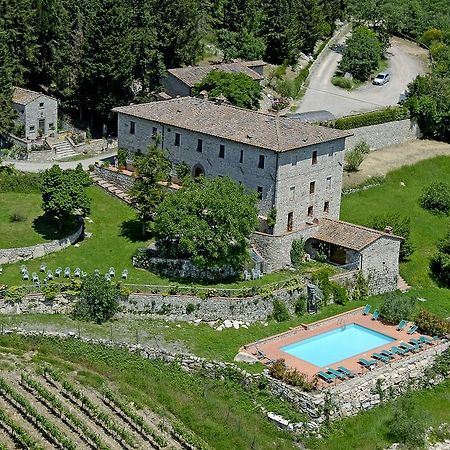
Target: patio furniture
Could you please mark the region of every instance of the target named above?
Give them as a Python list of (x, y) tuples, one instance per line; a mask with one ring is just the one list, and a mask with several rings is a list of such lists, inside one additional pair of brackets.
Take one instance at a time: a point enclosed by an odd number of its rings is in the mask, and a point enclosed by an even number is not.
[(351, 378), (355, 377), (355, 374), (350, 370), (343, 366), (339, 366), (337, 369), (338, 371), (343, 373), (344, 374), (348, 377)]
[(246, 281), (251, 280), (251, 276), (249, 272), (246, 270), (244, 270), (243, 274), (245, 282)]
[(83, 271), (81, 273), (81, 278), (86, 278), (87, 274), (87, 272)]
[(21, 274), (23, 275), (24, 272), (27, 272), (27, 267), (25, 265), (21, 265), (20, 270)]
[(100, 276), (100, 270), (99, 269), (95, 269), (94, 272), (94, 276)]
[(58, 267), (55, 271), (55, 275), (58, 277), (60, 277), (62, 272), (62, 268), (60, 267)]
[(367, 368), (371, 368), (372, 366), (376, 365), (377, 362), (374, 360), (368, 360), (364, 358), (360, 358), (357, 362)]
[(108, 272), (110, 276), (111, 277), (115, 277), (115, 271), (114, 267), (110, 267)]
[(362, 313), (363, 315), (367, 315), (370, 311), (371, 310), (371, 306), (370, 304), (366, 304), (366, 305), (363, 310)]
[(81, 275), (81, 269), (78, 267), (77, 267), (74, 272), (74, 277), (80, 277)]
[(252, 269), (251, 271), (252, 275), (252, 279), (255, 280), (257, 279), (257, 276), (256, 269)]
[(322, 372), (324, 371), (319, 371), (317, 374), (319, 377), (328, 382), (332, 382), (336, 377), (337, 376), (328, 373)]
[(399, 345), (400, 348), (404, 348), (405, 349), (409, 352), (413, 351), (414, 350), (414, 346), (411, 345), (403, 342), (402, 341)]
[(408, 322), (407, 320), (401, 320), (397, 327), (397, 330), (401, 331), (402, 330), (403, 330)]
[(392, 348), (391, 346), (391, 351), (393, 354), (404, 355), (409, 351), (404, 349), (397, 347), (399, 346), (393, 346)]
[(40, 281), (39, 280), (39, 278), (36, 272), (33, 272), (32, 275), (32, 282)]
[(408, 331), (407, 330), (407, 334), (411, 334), (410, 335), (415, 333), (418, 328), (418, 326), (416, 325), (412, 325)]
[(258, 279), (261, 279), (263, 276), (262, 272), (258, 269), (256, 271), (256, 275)]
[(378, 319), (380, 312), (377, 310), (375, 310), (372, 315), (372, 320), (378, 320)]
[(45, 263), (41, 263), (40, 266), (40, 272), (44, 272), (46, 271), (46, 267), (47, 267)]
[(424, 343), (422, 344), (426, 344), (433, 345), (433, 343), (434, 337), (433, 339), (433, 340), (432, 340), (426, 336), (423, 336), (423, 335), (419, 337), (419, 342)]
[(70, 278), (70, 276), (71, 272), (69, 267), (66, 267), (64, 271), (64, 277), (66, 278)]
[(53, 278), (53, 272), (50, 270), (48, 270), (47, 273), (47, 278), (48, 280), (52, 280)]
[(121, 274), (122, 279), (127, 279), (128, 277), (128, 270), (126, 269), (125, 268), (122, 272), (122, 276)]
[(381, 354), (391, 359), (395, 358), (394, 357), (394, 355), (391, 351), (385, 349), (379, 352), (381, 353)]
[(104, 275), (106, 281), (110, 282), (111, 281), (111, 277), (108, 272), (106, 275), (105, 273), (105, 277)]
[(334, 368), (328, 368), (326, 372), (327, 373), (335, 376), (335, 377), (340, 379), (343, 380), (347, 378), (346, 375), (338, 371), (333, 369)]
[(386, 356), (376, 352), (372, 354), (372, 357), (385, 363), (388, 363), (390, 359)]
[(24, 271), (26, 272), (22, 272), (22, 276), (23, 280), (29, 280), (29, 275), (28, 271)]

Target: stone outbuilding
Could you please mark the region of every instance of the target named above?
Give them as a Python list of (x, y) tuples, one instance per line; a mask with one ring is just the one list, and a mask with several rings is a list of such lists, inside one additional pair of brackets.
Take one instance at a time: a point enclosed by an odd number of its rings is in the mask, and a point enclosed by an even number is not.
[(44, 137), (55, 134), (57, 131), (58, 103), (56, 99), (42, 93), (18, 87), (15, 87), (13, 93), (12, 100), (13, 108), (18, 114), (16, 122), (24, 125), (24, 138), (28, 141), (33, 141), (40, 137)]

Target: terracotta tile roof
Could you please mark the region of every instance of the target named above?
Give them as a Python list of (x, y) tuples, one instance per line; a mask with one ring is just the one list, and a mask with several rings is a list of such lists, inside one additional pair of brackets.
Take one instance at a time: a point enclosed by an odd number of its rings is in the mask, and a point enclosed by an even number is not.
[(278, 152), (301, 148), (350, 136), (353, 133), (306, 123), (291, 118), (236, 107), (202, 99), (190, 97), (183, 97), (170, 100), (114, 108), (113, 111), (148, 120), (245, 144)]
[(354, 224), (338, 220), (323, 218), (319, 220), (319, 227), (318, 231), (314, 233), (313, 238), (321, 241), (340, 246), (353, 250), (360, 251), (380, 238), (384, 236), (396, 239), (402, 240), (401, 237)]
[(15, 87), (13, 92), (12, 99), (13, 103), (15, 103), (23, 105), (30, 103), (40, 97), (43, 96), (47, 97), (52, 98), (42, 93), (18, 87)]
[(215, 65), (199, 66), (190, 66), (186, 67), (169, 69), (168, 72), (172, 75), (177, 78), (190, 87), (192, 87), (203, 79), (207, 74), (213, 70), (218, 70), (230, 73), (243, 73), (258, 81), (263, 79), (263, 77), (243, 63), (238, 62), (234, 63), (220, 64)]

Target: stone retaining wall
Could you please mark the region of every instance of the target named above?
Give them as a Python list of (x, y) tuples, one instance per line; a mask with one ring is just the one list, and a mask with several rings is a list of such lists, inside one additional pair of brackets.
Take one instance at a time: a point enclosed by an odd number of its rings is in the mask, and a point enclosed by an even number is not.
[(122, 191), (127, 192), (130, 190), (134, 182), (135, 178), (103, 167), (100, 167), (96, 165), (94, 169), (94, 174), (98, 176), (122, 190)]
[(345, 146), (345, 150), (349, 150), (355, 147), (359, 142), (364, 141), (370, 146), (371, 150), (375, 150), (389, 146), (399, 144), (420, 138), (422, 135), (418, 126), (410, 121), (410, 119), (405, 119), (403, 120), (390, 122), (347, 130), (353, 133), (353, 136), (346, 138)]
[(62, 239), (36, 245), (28, 247), (18, 248), (0, 249), (0, 264), (12, 264), (21, 261), (42, 257), (51, 253), (57, 252), (62, 250), (75, 243), (79, 239), (83, 232), (84, 226), (82, 223), (77, 230), (68, 236)]

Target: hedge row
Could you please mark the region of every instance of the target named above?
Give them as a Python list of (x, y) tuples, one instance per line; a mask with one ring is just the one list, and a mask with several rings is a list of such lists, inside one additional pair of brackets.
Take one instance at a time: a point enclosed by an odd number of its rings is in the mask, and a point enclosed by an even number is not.
[(341, 130), (345, 130), (367, 126), (402, 120), (409, 118), (409, 110), (402, 106), (397, 106), (395, 107), (391, 107), (381, 110), (369, 112), (357, 115), (339, 118), (335, 120), (334, 127)]

